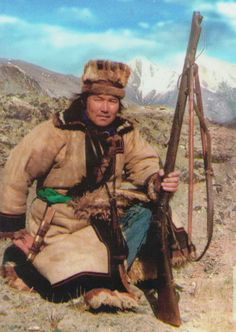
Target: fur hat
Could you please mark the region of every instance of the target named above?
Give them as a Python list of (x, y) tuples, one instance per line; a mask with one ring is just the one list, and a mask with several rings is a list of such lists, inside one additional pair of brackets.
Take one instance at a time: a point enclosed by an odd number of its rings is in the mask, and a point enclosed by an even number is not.
[(123, 63), (106, 60), (91, 60), (84, 66), (84, 72), (82, 76), (82, 92), (90, 92), (96, 94), (110, 94), (118, 97), (123, 98), (125, 94), (125, 87), (128, 81), (130, 73), (130, 69), (127, 65)]

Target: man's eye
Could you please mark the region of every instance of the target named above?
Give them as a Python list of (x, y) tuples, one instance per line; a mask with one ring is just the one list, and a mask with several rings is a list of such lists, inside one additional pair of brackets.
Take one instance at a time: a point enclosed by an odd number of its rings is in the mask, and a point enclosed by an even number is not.
[(110, 102), (116, 104), (118, 103), (118, 100), (116, 99), (111, 99)]

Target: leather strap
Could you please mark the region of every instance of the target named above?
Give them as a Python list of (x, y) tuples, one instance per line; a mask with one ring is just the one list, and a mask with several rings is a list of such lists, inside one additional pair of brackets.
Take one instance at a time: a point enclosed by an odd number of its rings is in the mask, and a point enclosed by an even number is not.
[(35, 236), (34, 241), (31, 248), (29, 253), (27, 257), (27, 260), (32, 262), (39, 251), (43, 243), (44, 238), (46, 234), (49, 229), (50, 225), (55, 213), (55, 209), (53, 209), (51, 205), (47, 205), (42, 222), (41, 223)]

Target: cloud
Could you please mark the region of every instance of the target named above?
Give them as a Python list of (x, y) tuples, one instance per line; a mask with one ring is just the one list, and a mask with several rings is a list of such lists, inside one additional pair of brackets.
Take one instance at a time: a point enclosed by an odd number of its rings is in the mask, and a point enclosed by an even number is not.
[(220, 12), (225, 15), (229, 17), (233, 17), (235, 20), (236, 16), (236, 3), (234, 2), (218, 2), (217, 5), (217, 7), (219, 11)]
[[(81, 63), (84, 63), (87, 59), (96, 57), (117, 59), (123, 61), (128, 61), (135, 56), (145, 56), (154, 61), (160, 61), (164, 62), (166, 55), (170, 60), (178, 49), (185, 49), (186, 45), (186, 31), (178, 24), (168, 21), (152, 26), (145, 22), (139, 22), (140, 29), (136, 31), (129, 29), (107, 29), (103, 31), (92, 31), (78, 30), (78, 25), (76, 30), (59, 25), (32, 23), (25, 21), (19, 27), (19, 21), (15, 19), (15, 24), (3, 34), (0, 28), (0, 34), (5, 36), (0, 41), (1, 52), (3, 57), (14, 57), (14, 55), (27, 61), (40, 64), (54, 70), (73, 73), (75, 68), (80, 69)], [(173, 40), (173, 35), (179, 36)]]
[(218, 12), (221, 16), (224, 16), (228, 23), (229, 24), (233, 27), (236, 28), (236, 3), (234, 2), (218, 2), (216, 7)]
[[(164, 4), (165, 3), (168, 4), (172, 5), (170, 4), (175, 4), (185, 6), (187, 7), (192, 6), (192, 1), (182, 0), (162, 0)], [(200, 3), (203, 1), (196, 0), (194, 2)]]
[[(8, 58), (15, 58), (13, 57), (45, 66), (54, 70), (73, 73), (73, 68), (80, 68), (80, 62), (84, 62), (89, 58), (95, 57), (112, 58), (127, 60), (136, 54), (141, 54), (145, 49), (146, 54), (156, 48), (155, 41), (144, 37), (128, 29), (108, 29), (104, 31), (96, 31), (90, 32), (74, 30), (57, 25), (33, 23), (16, 19), (4, 18), (0, 16), (0, 22), (6, 22), (0, 26), (0, 33), (2, 37), (0, 40), (1, 56)], [(5, 26), (7, 22), (11, 22), (11, 29)]]
[(89, 8), (82, 8), (71, 6), (73, 7), (67, 7), (63, 6), (58, 9), (58, 13), (62, 15), (63, 17), (71, 20), (75, 20), (84, 22), (91, 21), (95, 20), (95, 16)]
[[(236, 2), (234, 1), (215, 1), (211, 3), (201, 2), (201, 0), (198, 6), (198, 9), (205, 14), (206, 14), (208, 20), (211, 21), (216, 21), (216, 20), (224, 23), (232, 28), (236, 28)], [(194, 7), (197, 1), (192, 3), (193, 7)]]
[(131, 30), (127, 29), (114, 30), (112, 29), (100, 32), (84, 32), (74, 31), (57, 26), (47, 25), (42, 25), (41, 27), (48, 41), (52, 45), (56, 48), (79, 47), (96, 47), (105, 51), (116, 51), (122, 48), (127, 50), (133, 48), (140, 48), (144, 47), (149, 48), (154, 46), (154, 42), (150, 40), (145, 39), (135, 35)]
[[(96, 17), (92, 11), (74, 7), (61, 7), (60, 16), (64, 12), (64, 16), (69, 18), (69, 14), (74, 17), (87, 17), (87, 22), (91, 20), (89, 27), (84, 25), (76, 24), (69, 27), (62, 26), (64, 20), (60, 18), (59, 24), (34, 23), (12, 16), (0, 15), (0, 41), (1, 57), (16, 58), (35, 63), (56, 71), (75, 74), (80, 72), (83, 64), (90, 58), (109, 58), (126, 62), (136, 56), (144, 56), (153, 61), (163, 64), (174, 65), (182, 63), (184, 56), (181, 52), (185, 53), (190, 27), (189, 17), (187, 24), (186, 16), (174, 21), (173, 17), (161, 18), (157, 22), (141, 20), (136, 22), (136, 29), (126, 28), (120, 28), (102, 29), (101, 24), (99, 29), (92, 28)], [(220, 0), (217, 7), (205, 6), (207, 16), (205, 17), (206, 25), (202, 33), (207, 29), (207, 53), (212, 56), (216, 54), (226, 60), (232, 58), (236, 45), (236, 38), (232, 38), (233, 34), (232, 25), (235, 17), (229, 12), (229, 7), (224, 7)]]
[[(159, 29), (166, 28), (167, 26), (171, 26), (170, 27), (175, 25), (176, 24), (172, 21), (174, 20), (166, 20), (164, 21), (158, 21), (155, 25), (154, 27)], [(180, 24), (177, 25), (180, 26)]]
[(18, 18), (13, 16), (1, 15), (0, 16), (0, 23), (1, 25), (12, 24), (18, 24), (23, 22), (22, 20)]
[(143, 29), (149, 29), (150, 28), (150, 24), (146, 22), (139, 22), (138, 25), (140, 27)]
[(198, 10), (202, 12), (203, 10), (203, 12), (206, 11), (206, 12), (213, 11), (215, 10), (216, 6), (214, 2), (213, 3), (209, 3), (204, 2), (200, 3), (196, 6), (196, 4), (194, 4), (192, 5), (196, 8), (198, 8)]

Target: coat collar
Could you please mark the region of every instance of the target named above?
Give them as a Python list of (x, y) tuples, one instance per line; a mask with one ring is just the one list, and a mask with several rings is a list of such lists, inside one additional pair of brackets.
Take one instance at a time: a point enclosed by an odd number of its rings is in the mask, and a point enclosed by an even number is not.
[(117, 116), (113, 123), (107, 127), (103, 128), (101, 128), (95, 125), (89, 120), (85, 114), (86, 113), (79, 114), (77, 119), (75, 119), (72, 121), (66, 121), (64, 115), (65, 111), (63, 112), (58, 112), (54, 114), (52, 119), (55, 127), (66, 130), (77, 130), (84, 131), (84, 132), (88, 130), (95, 131), (99, 133), (104, 133), (108, 135), (108, 136), (112, 135), (116, 133), (121, 134), (121, 135), (133, 130), (133, 124), (128, 120), (119, 116)]

